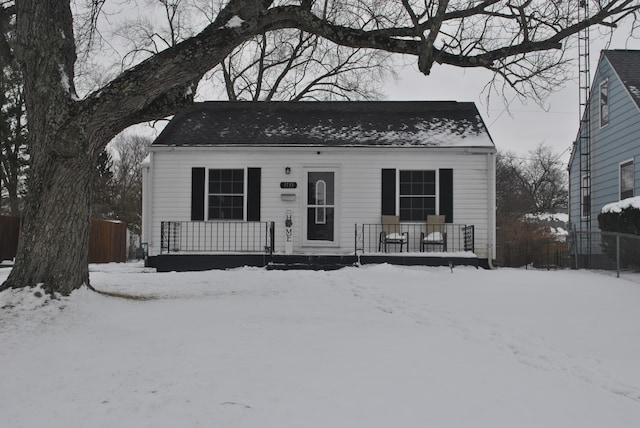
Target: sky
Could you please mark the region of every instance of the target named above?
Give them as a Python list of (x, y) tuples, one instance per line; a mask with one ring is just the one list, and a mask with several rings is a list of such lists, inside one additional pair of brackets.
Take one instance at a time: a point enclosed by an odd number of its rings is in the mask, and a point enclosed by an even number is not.
[[(0, 292), (0, 427), (107, 428), (221, 427), (228, 428), (390, 428), (454, 427), (459, 428), (627, 428), (637, 426), (640, 419), (640, 310), (640, 274), (624, 273), (618, 280), (612, 272), (526, 270), (522, 269), (477, 270), (471, 267), (439, 268), (374, 265), (330, 271), (269, 271), (252, 267), (221, 271), (156, 273), (136, 263), (90, 265), (92, 285), (99, 290), (139, 297), (135, 299), (109, 297), (83, 289), (53, 301), (33, 288)], [(0, 283), (10, 270), (0, 268)]]
[(568, 82), (565, 88), (545, 101), (544, 109), (533, 100), (522, 102), (518, 97), (505, 99), (494, 93), (489, 104), (483, 89), (490, 77), (489, 73), (477, 70), (465, 70), (449, 66), (437, 66), (429, 76), (424, 76), (410, 67), (405, 67), (397, 81), (387, 83), (384, 89), (389, 100), (440, 100), (471, 101), (475, 103), (498, 149), (506, 151), (513, 151), (520, 155), (524, 156), (541, 143), (551, 146), (554, 152), (568, 159), (568, 150), (577, 132), (578, 122), (578, 85), (573, 82)]
[[(576, 61), (574, 74), (576, 78), (545, 100), (543, 108), (532, 100), (521, 102), (520, 98), (507, 95), (506, 101), (494, 93), (489, 105), (482, 90), (492, 75), (483, 70), (467, 70), (451, 66), (435, 65), (430, 76), (425, 76), (419, 73), (415, 64), (410, 64), (403, 69), (397, 81), (388, 81), (384, 88), (388, 100), (440, 100), (471, 101), (475, 102), (496, 145), (499, 150), (512, 151), (524, 157), (541, 143), (550, 146), (563, 163), (567, 164), (570, 154), (570, 148), (577, 134), (579, 123), (579, 91), (577, 79), (578, 66)], [(591, 62), (590, 69), (592, 78), (602, 49), (640, 49), (640, 40), (628, 38), (628, 30), (620, 27), (610, 39), (607, 35), (602, 35), (598, 29), (591, 30), (590, 56)], [(504, 108), (509, 103), (509, 109)]]
[[(502, 151), (512, 151), (526, 159), (528, 153), (541, 144), (549, 145), (563, 164), (568, 162), (571, 146), (577, 134), (579, 122), (579, 94), (577, 78), (579, 65), (575, 62), (574, 80), (569, 81), (543, 102), (543, 106), (538, 105), (533, 99), (523, 101), (513, 93), (507, 94), (505, 99), (494, 93), (489, 104), (483, 91), (484, 87), (491, 78), (491, 74), (484, 69), (466, 69), (435, 64), (430, 75), (425, 76), (418, 72), (415, 58), (404, 58), (398, 57), (399, 69), (397, 80), (387, 80), (382, 89), (388, 100), (437, 100), (470, 101), (475, 102), (498, 149)], [(592, 78), (602, 49), (640, 49), (640, 40), (629, 38), (629, 22), (616, 30), (613, 35), (609, 34), (609, 30), (598, 27), (591, 30), (591, 45), (590, 53)], [(167, 122), (160, 122), (152, 136), (156, 136)], [(150, 133), (149, 127), (137, 127), (138, 132)], [(200, 87), (198, 92), (207, 95), (208, 90)], [(572, 56), (577, 59), (577, 50)]]

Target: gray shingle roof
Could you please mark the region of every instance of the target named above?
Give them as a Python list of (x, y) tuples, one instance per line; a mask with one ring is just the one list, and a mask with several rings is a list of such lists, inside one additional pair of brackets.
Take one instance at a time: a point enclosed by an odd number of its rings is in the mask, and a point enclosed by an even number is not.
[(633, 98), (638, 107), (640, 107), (640, 50), (606, 50), (602, 53), (608, 60)]
[(335, 102), (232, 102), (218, 101), (199, 103), (175, 116), (154, 142), (154, 146), (371, 146), (407, 146), (424, 147), (445, 146), (468, 147), (494, 147), (493, 142), (474, 103), (445, 101)]

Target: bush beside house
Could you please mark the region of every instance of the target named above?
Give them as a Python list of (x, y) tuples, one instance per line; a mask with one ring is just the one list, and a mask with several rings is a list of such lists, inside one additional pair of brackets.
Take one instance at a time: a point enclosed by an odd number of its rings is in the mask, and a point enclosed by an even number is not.
[(502, 221), (498, 229), (498, 252), (497, 265), (507, 267), (517, 267), (532, 266), (538, 268), (561, 267), (570, 267), (570, 261), (568, 257), (566, 223), (567, 214), (545, 214), (537, 215), (529, 214), (510, 221)]
[[(619, 202), (605, 205), (598, 217), (598, 222), (600, 229), (604, 232), (612, 232), (640, 236), (640, 197), (634, 197), (625, 199)], [(631, 267), (640, 265), (640, 247), (637, 240), (620, 239), (620, 260), (622, 267)], [(602, 250), (610, 259), (615, 260), (616, 258), (617, 245), (615, 236), (603, 236), (602, 243)]]

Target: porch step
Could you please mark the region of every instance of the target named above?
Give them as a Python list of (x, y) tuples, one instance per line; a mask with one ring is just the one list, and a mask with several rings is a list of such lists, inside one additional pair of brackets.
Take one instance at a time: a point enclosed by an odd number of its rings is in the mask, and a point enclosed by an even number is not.
[(299, 263), (269, 263), (266, 267), (267, 270), (317, 270), (315, 271), (324, 270), (337, 270), (345, 267), (354, 266), (354, 264), (321, 264)]
[(489, 268), (488, 260), (484, 259), (480, 260), (474, 257), (448, 257), (444, 256), (432, 257), (425, 253), (418, 256), (414, 255), (405, 255), (406, 253), (360, 255), (359, 259), (354, 255), (288, 255), (278, 254), (270, 255), (262, 253), (250, 254), (165, 254), (146, 257), (145, 266), (154, 268), (159, 272), (182, 271), (201, 271), (215, 269), (227, 269), (247, 266), (264, 267), (269, 270), (334, 270), (350, 266), (387, 263), (395, 265), (448, 266), (470, 265), (477, 267)]
[(267, 270), (335, 270), (356, 265), (357, 259), (354, 255), (350, 255), (273, 255), (272, 259), (266, 266)]

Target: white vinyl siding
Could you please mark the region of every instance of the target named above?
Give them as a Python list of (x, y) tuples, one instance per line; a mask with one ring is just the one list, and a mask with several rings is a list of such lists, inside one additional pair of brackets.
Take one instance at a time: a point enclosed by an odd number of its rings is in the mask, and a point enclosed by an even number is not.
[[(150, 255), (158, 255), (160, 246), (160, 221), (190, 221), (190, 207), (191, 167), (203, 167), (207, 169), (225, 168), (230, 169), (256, 167), (261, 168), (261, 221), (275, 221), (276, 252), (284, 251), (285, 230), (284, 224), (287, 211), (291, 212), (293, 224), (294, 251), (312, 253), (323, 250), (303, 245), (303, 224), (305, 204), (303, 188), (305, 184), (304, 173), (311, 169), (335, 169), (339, 171), (339, 199), (335, 202), (341, 216), (336, 228), (336, 240), (340, 246), (331, 251), (352, 255), (354, 248), (354, 224), (379, 224), (381, 220), (381, 170), (387, 168), (402, 170), (437, 170), (441, 168), (453, 168), (453, 223), (474, 225), (476, 253), (480, 258), (487, 258), (487, 245), (493, 245), (494, 224), (490, 214), (494, 208), (493, 182), (491, 178), (493, 163), (486, 160), (493, 155), (494, 149), (481, 149), (474, 153), (463, 150), (433, 150), (421, 148), (347, 148), (284, 147), (235, 149), (235, 148), (205, 148), (157, 149), (153, 151), (153, 178), (150, 221), (151, 229)], [(280, 182), (296, 182), (298, 186), (294, 189), (280, 187)], [(290, 174), (285, 174), (285, 166), (290, 168)], [(282, 194), (288, 195), (285, 201)]]

